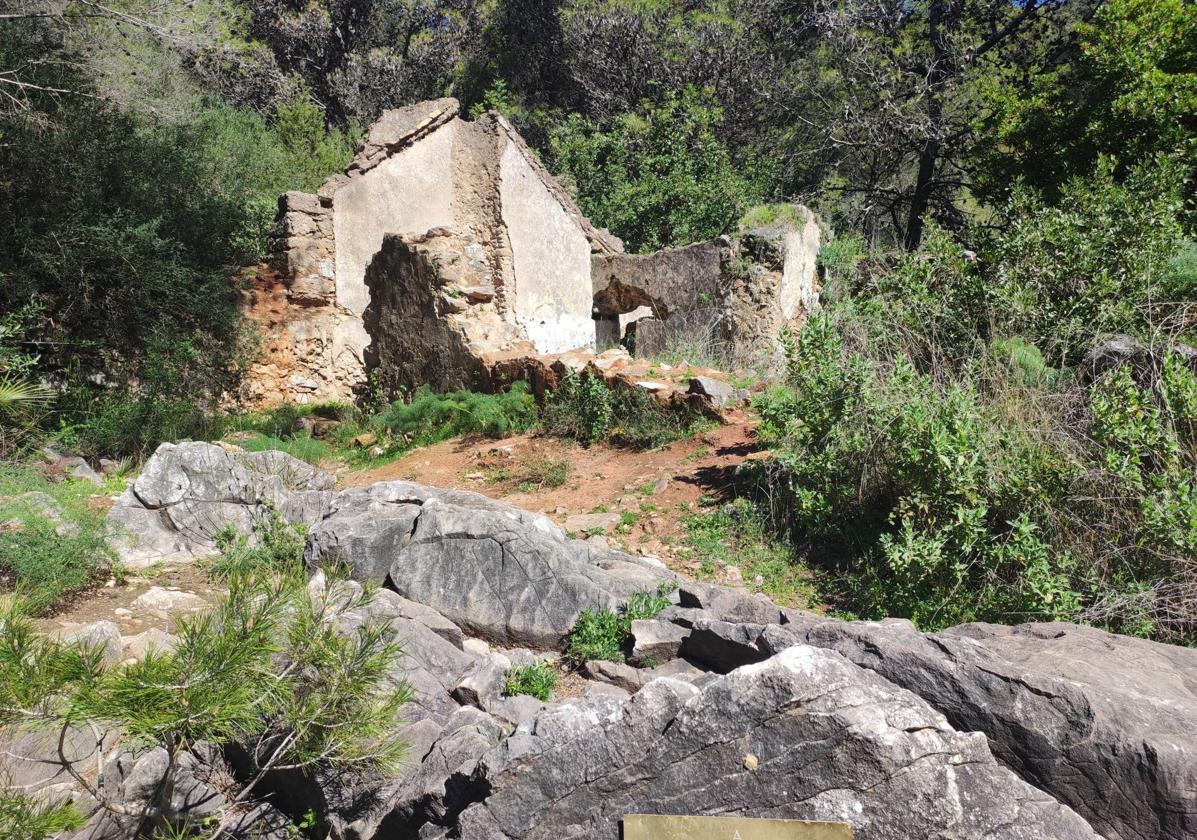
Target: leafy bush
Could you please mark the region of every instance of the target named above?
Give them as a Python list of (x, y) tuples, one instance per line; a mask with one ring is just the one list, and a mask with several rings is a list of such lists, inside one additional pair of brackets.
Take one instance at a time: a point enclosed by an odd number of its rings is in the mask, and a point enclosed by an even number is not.
[(700, 416), (688, 409), (663, 409), (652, 395), (639, 388), (609, 387), (598, 377), (568, 372), (546, 397), (540, 413), (540, 427), (548, 434), (571, 438), (585, 445), (604, 440), (612, 444), (637, 449), (654, 449), (693, 435), (700, 421)]
[(1091, 178), (1068, 181), (1058, 202), (1049, 206), (1040, 194), (1018, 189), (1004, 215), (1009, 222), (987, 248), (1006, 333), (1021, 335), (1038, 345), (1052, 365), (1077, 362), (1097, 337), (1114, 332), (1142, 334), (1167, 314), (1160, 307), (1176, 300), (1168, 294), (1178, 291), (1176, 255), (1181, 232), (1176, 219), (1180, 204), (1174, 186), (1176, 175), (1169, 168), (1142, 168), (1123, 183), (1114, 178), (1114, 161), (1103, 158)]
[(544, 702), (549, 700), (559, 679), (559, 673), (551, 662), (536, 662), (528, 665), (515, 665), (508, 669), (505, 676), (505, 685), (504, 692), (507, 696), (530, 695)]
[(623, 647), (626, 637), (626, 630), (618, 614), (610, 610), (591, 611), (586, 609), (579, 617), (569, 635), (564, 655), (565, 660), (574, 666), (579, 667), (590, 660), (615, 661), (624, 661)]
[(737, 167), (715, 131), (722, 117), (710, 93), (688, 88), (679, 95), (669, 93), (660, 104), (616, 118), (610, 126), (601, 127), (579, 115), (573, 115), (550, 133), (550, 152), (557, 172), (574, 185), (580, 206), (588, 216), (623, 239), (631, 251), (642, 252), (709, 239), (731, 229), (744, 210), (759, 198), (762, 178), (745, 175), (745, 167)]
[(57, 416), (91, 452), (104, 455), (143, 454), (168, 437), (200, 436), (204, 403), (209, 409), (240, 373), (246, 348), (237, 303), (236, 266), (260, 260), (278, 194), (289, 189), (311, 189), (350, 159), (352, 142), (344, 132), (325, 130), (321, 109), (302, 98), (279, 105), (272, 119), (214, 100), (194, 99), (175, 120), (113, 106), (84, 73), (90, 62), (70, 51), (74, 38), (28, 37), (37, 23), (8, 22), (0, 31), (0, 66), (24, 66), (28, 72), (24, 106), (0, 111), (0, 171), (21, 176), (0, 178), (0, 202), (10, 210), (0, 217), (0, 313), (29, 312), (19, 331), (23, 346), (41, 348), (25, 376), (44, 375), (69, 388), (56, 405)]
[[(976, 336), (977, 355), (938, 352), (915, 358), (954, 361), (922, 373), (902, 344), (870, 341), (882, 300), (833, 307), (811, 319), (797, 338), (789, 359), (788, 387), (771, 389), (757, 399), (761, 435), (778, 455), (760, 477), (777, 522), (789, 532), (803, 556), (817, 558), (830, 571), (828, 595), (842, 608), (870, 618), (898, 614), (930, 629), (968, 621), (1089, 620), (1122, 630), (1171, 639), (1191, 638), (1197, 623), (1191, 604), (1197, 581), (1194, 563), (1193, 422), (1197, 380), (1177, 354), (1165, 355), (1157, 380), (1147, 385), (1126, 364), (1079, 394), (1071, 378), (1045, 364), (1036, 346), (1016, 338), (986, 344)], [(889, 322), (901, 324), (905, 314), (896, 312)]]
[(536, 421), (536, 406), (526, 382), (516, 382), (508, 391), (497, 394), (486, 394), (468, 391), (458, 391), (445, 394), (435, 394), (425, 386), (417, 390), (409, 403), (396, 402), (368, 422), (371, 427), (403, 438), (408, 446), (426, 445), (448, 439), (473, 434), (496, 438), (506, 437), (532, 428)]
[(629, 637), (632, 621), (653, 618), (672, 603), (667, 596), (672, 589), (670, 585), (664, 584), (655, 592), (640, 592), (632, 594), (617, 613), (607, 609), (597, 611), (585, 610), (578, 619), (568, 637), (563, 660), (578, 668), (588, 661), (597, 660), (622, 662)]
[(213, 579), (225, 581), (241, 577), (267, 574), (285, 576), (298, 574), (304, 567), (303, 552), (305, 543), (306, 527), (287, 525), (277, 514), (272, 514), (268, 520), (257, 525), (252, 538), (236, 532), (231, 526), (217, 535), (216, 540), (220, 555), (211, 562), (207, 571)]

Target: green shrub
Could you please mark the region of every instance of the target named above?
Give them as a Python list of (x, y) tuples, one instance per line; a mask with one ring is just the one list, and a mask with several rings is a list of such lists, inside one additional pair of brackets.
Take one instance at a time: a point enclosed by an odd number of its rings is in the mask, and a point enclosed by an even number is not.
[(675, 587), (663, 583), (655, 592), (640, 592), (632, 594), (617, 613), (607, 609), (596, 611), (584, 610), (569, 634), (563, 659), (576, 668), (588, 661), (595, 660), (622, 662), (630, 633), (630, 628), (633, 621), (653, 618), (672, 603), (667, 595)]
[(970, 621), (1089, 620), (1117, 629), (1171, 639), (1189, 639), (1197, 626), (1192, 596), (1197, 590), (1193, 443), (1197, 380), (1176, 354), (1166, 355), (1154, 383), (1138, 383), (1129, 366), (1113, 372), (1095, 385), (1079, 408), (1071, 376), (1046, 366), (1037, 347), (1018, 338), (977, 345), (977, 355), (932, 353), (920, 359), (956, 359), (921, 373), (902, 343), (869, 342), (879, 301), (849, 302), (813, 317), (796, 339), (788, 362), (788, 387), (771, 389), (757, 399), (761, 435), (777, 455), (759, 480), (776, 522), (789, 532), (801, 557), (817, 558), (824, 571), (825, 594), (838, 608), (870, 618), (904, 616), (929, 629)]
[(31, 467), (10, 466), (0, 469), (0, 523), (12, 523), (0, 528), (0, 576), (5, 588), (14, 591), (28, 612), (39, 614), (50, 610), (66, 597), (98, 583), (113, 572), (115, 559), (105, 539), (103, 515), (89, 507), (88, 500), (95, 488), (86, 482), (72, 481), (50, 484)]
[(4, 779), (0, 778), (0, 824), (6, 831), (5, 837), (23, 840), (45, 840), (50, 837), (81, 828), (87, 820), (71, 803), (65, 802), (56, 803), (46, 802), (44, 797), (27, 794), (18, 789), (13, 789), (7, 786)]
[(500, 438), (529, 430), (536, 423), (536, 406), (526, 382), (516, 382), (508, 391), (497, 394), (488, 394), (466, 391), (436, 394), (426, 387), (419, 388), (408, 403), (396, 402), (368, 422), (371, 427), (404, 439), (407, 445), (420, 446), (467, 435), (476, 434), (494, 438)]
[(1120, 332), (1143, 335), (1168, 314), (1160, 305), (1179, 300), (1170, 295), (1183, 291), (1183, 253), (1176, 263), (1180, 229), (1176, 217), (1179, 206), (1169, 169), (1143, 168), (1121, 183), (1115, 177), (1113, 160), (1103, 159), (1092, 176), (1067, 182), (1057, 203), (1049, 205), (1037, 192), (1018, 190), (1003, 214), (1008, 223), (987, 246), (985, 257), (993, 265), (993, 286), (1001, 308), (994, 313), (1008, 334), (1022, 335), (1040, 348), (1051, 365), (1074, 364), (1101, 335)]
[(619, 615), (611, 610), (590, 611), (586, 610), (581, 614), (570, 633), (564, 654), (564, 659), (576, 668), (588, 661), (595, 660), (623, 662), (623, 646), (626, 636), (624, 627)]
[(298, 574), (304, 567), (303, 554), (306, 532), (306, 527), (289, 525), (273, 512), (268, 520), (257, 525), (252, 538), (238, 533), (230, 527), (217, 535), (216, 540), (220, 555), (209, 563), (208, 573), (215, 580), (225, 581), (239, 577), (268, 574), (285, 576)]
[[(146, 817), (155, 834), (170, 835), (186, 828), (171, 796), (181, 754), (206, 743), (219, 750), (233, 744), (257, 744), (219, 809), (237, 809), (267, 791), (257, 786), (271, 769), (287, 765), (302, 773), (318, 768), (383, 773), (394, 770), (404, 751), (399, 713), (411, 692), (393, 679), (401, 650), (390, 620), (376, 615), (347, 632), (337, 617), (343, 612), (365, 613), (373, 593), (332, 581), (323, 591), (310, 592), (301, 574), (230, 577), (227, 594), (209, 612), (176, 620), (173, 631), (180, 641), (172, 651), (151, 651), (138, 661), (105, 667), (97, 650), (55, 643), (36, 633), (30, 623), (14, 612), (1, 615), (6, 641), (0, 648), (0, 724), (42, 725), (55, 733), (74, 725), (86, 730), (118, 727), (127, 745), (136, 749), (160, 748), (166, 751), (165, 776), (147, 804)], [(101, 790), (92, 792), (102, 808), (118, 808)]]
[(515, 665), (508, 669), (505, 676), (505, 685), (504, 692), (507, 696), (530, 695), (544, 702), (548, 702), (559, 679), (559, 672), (551, 662), (536, 662), (528, 665)]
[(711, 93), (688, 88), (680, 94), (668, 94), (661, 103), (616, 118), (609, 126), (600, 126), (579, 115), (573, 115), (550, 131), (550, 151), (555, 170), (576, 188), (578, 202), (589, 217), (621, 237), (632, 252), (648, 252), (670, 245), (683, 245), (712, 238), (731, 229), (745, 209), (756, 202), (762, 191), (764, 166), (737, 166), (716, 132), (722, 116)]
[(625, 446), (636, 449), (654, 449), (693, 435), (702, 421), (700, 415), (688, 409), (663, 409), (653, 396), (640, 388), (610, 387), (599, 378), (588, 374), (578, 374), (571, 371), (562, 377), (555, 389), (547, 395), (540, 413), (540, 427), (546, 434), (571, 438), (587, 446), (601, 440), (617, 446)]

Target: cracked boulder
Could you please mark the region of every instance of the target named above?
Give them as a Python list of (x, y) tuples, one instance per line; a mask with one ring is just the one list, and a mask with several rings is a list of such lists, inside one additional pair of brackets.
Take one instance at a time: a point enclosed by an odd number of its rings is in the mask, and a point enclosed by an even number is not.
[(852, 661), (921, 696), (959, 728), (986, 734), (997, 757), (1021, 776), (1081, 813), (1106, 839), (1133, 840), (1197, 837), (1197, 651), (1063, 623), (1010, 626), (971, 624), (924, 636), (906, 622), (848, 623), (824, 619), (804, 619), (780, 629), (792, 632), (796, 641), (838, 651)]
[(330, 515), (311, 530), (304, 556), (311, 567), (330, 561), (345, 565), (356, 580), (390, 583), (407, 600), (431, 608), (467, 633), (508, 644), (545, 648), (557, 647), (584, 609), (615, 608), (632, 593), (651, 590), (672, 574), (649, 561), (568, 539), (562, 530), (545, 517), (467, 491), (441, 490), (396, 480), (340, 493), (329, 503)]
[(335, 480), (332, 476), (280, 451), (246, 452), (233, 447), (201, 442), (163, 443), (146, 464), (141, 474), (108, 512), (109, 540), (125, 567), (142, 568), (158, 562), (187, 562), (216, 552), (215, 536), (228, 526), (251, 537), (256, 526), (277, 513), (285, 522), (312, 524), (321, 518), (331, 498)]
[[(958, 732), (923, 700), (832, 652), (797, 645), (766, 661), (739, 669), (700, 688), (664, 677), (649, 684), (617, 711), (597, 717), (583, 707), (567, 707), (543, 713), (485, 755), (462, 787), (478, 797), (444, 833), (421, 832), (420, 837), (459, 837), (463, 840), (552, 840), (619, 836), (619, 820), (628, 813), (734, 815), (852, 822), (857, 840), (908, 840), (912, 838), (1089, 840), (1098, 836), (1080, 816), (996, 763), (982, 734)], [(579, 718), (573, 726), (561, 716)]]

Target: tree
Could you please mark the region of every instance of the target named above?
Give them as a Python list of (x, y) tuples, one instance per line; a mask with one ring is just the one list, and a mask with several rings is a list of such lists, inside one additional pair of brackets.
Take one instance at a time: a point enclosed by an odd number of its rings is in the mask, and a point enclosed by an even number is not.
[[(204, 744), (220, 747), (235, 743), (244, 747), (251, 765), (235, 792), (226, 795), (221, 819), (252, 796), (269, 772), (326, 767), (386, 771), (402, 757), (405, 745), (397, 733), (399, 711), (409, 696), (406, 686), (391, 676), (401, 651), (388, 619), (369, 614), (372, 592), (346, 582), (327, 583), (322, 573), (307, 587), (296, 554), (291, 551), (289, 569), (280, 573), (246, 572), (247, 557), (228, 579), (228, 593), (211, 612), (176, 622), (177, 645), (173, 651), (151, 651), (139, 662), (105, 668), (97, 651), (81, 646), (60, 644), (43, 637), (14, 609), (2, 617), (4, 643), (0, 648), (0, 724), (49, 727), (59, 733), (60, 760), (75, 781), (132, 834), (153, 830), (167, 832), (187, 827), (187, 812), (178, 810), (174, 796), (185, 754)], [(95, 732), (98, 779), (103, 777), (102, 731), (117, 726), (134, 749), (162, 749), (166, 759), (160, 783), (146, 802), (121, 801), (78, 771), (61, 753), (69, 729)], [(205, 836), (220, 837), (220, 818)]]
[(844, 220), (874, 239), (888, 234), (912, 251), (919, 246), (928, 217), (958, 228), (975, 181), (977, 133), (990, 117), (982, 92), (997, 79), (1008, 78), (1014, 88), (1052, 67), (1066, 55), (1073, 21), (1087, 14), (1092, 4), (1042, 0), (1012, 3), (1007, 0), (823, 0), (813, 12), (822, 37), (820, 59), (825, 69), (813, 94), (814, 106), (795, 118), (826, 127), (825, 147), (835, 161), (832, 188), (847, 197)]
[(620, 116), (606, 131), (580, 117), (572, 117), (550, 136), (553, 164), (574, 184), (582, 209), (625, 240), (631, 251), (645, 251), (712, 238), (730, 229), (748, 207), (762, 196), (764, 178), (757, 173), (734, 166), (730, 154), (714, 133), (721, 111), (711, 103), (710, 93), (689, 88), (680, 96), (667, 96), (659, 106), (647, 106), (637, 113)]
[(989, 163), (987, 186), (989, 194), (1002, 195), (1018, 177), (1056, 197), (1069, 179), (1089, 172), (1102, 154), (1116, 158), (1120, 177), (1162, 155), (1177, 159), (1185, 171), (1187, 182), (1185, 215), (1190, 233), (1197, 227), (1197, 8), (1183, 0), (1110, 0), (1092, 22), (1079, 26), (1080, 52), (1077, 58), (1035, 78), (1028, 87), (1003, 86), (994, 92), (994, 104), (1003, 119)]

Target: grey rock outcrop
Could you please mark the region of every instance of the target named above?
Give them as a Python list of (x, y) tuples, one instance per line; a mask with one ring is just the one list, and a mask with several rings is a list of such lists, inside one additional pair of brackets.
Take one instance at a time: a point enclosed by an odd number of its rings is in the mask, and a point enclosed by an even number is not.
[[(936, 634), (919, 633), (908, 621), (845, 622), (778, 607), (759, 595), (698, 583), (681, 582), (672, 606), (632, 625), (633, 664), (587, 663), (570, 698), (544, 704), (529, 697), (501, 697), (505, 662), (531, 662), (535, 654), (506, 647), (558, 648), (582, 609), (617, 608), (636, 592), (652, 591), (671, 574), (656, 564), (567, 536), (544, 517), (471, 493), (395, 481), (334, 493), (329, 480), (302, 464), (299, 481), (289, 480), (290, 461), (185, 444), (154, 455), (136, 498), (143, 510), (160, 514), (196, 498), (209, 505), (208, 525), (246, 530), (277, 505), (311, 526), (305, 555), (312, 569), (329, 560), (346, 564), (358, 580), (387, 585), (369, 606), (344, 609), (335, 618), (348, 633), (370, 620), (386, 619), (403, 639), (406, 657), (391, 677), (413, 689), (403, 736), (411, 746), (408, 765), (384, 779), (330, 771), (276, 780), (272, 786), (315, 808), (335, 836), (356, 840), (397, 837), (542, 838), (618, 837), (618, 818), (630, 812), (722, 814), (847, 820), (860, 838), (1082, 838), (1183, 840), (1197, 833), (1197, 652), (1064, 624), (966, 625)], [(323, 573), (315, 571), (308, 587), (314, 598), (329, 593)], [(43, 780), (53, 790), (71, 788), (61, 774)]]
[(232, 447), (200, 442), (162, 443), (139, 476), (109, 511), (108, 518), (112, 545), (125, 565), (136, 569), (158, 562), (186, 562), (215, 552), (215, 535), (228, 526), (252, 538), (255, 526), (265, 522), (276, 513), (286, 522), (311, 524), (321, 519), (336, 481), (331, 475), (279, 451), (245, 452)]
[(560, 528), (547, 519), (470, 492), (432, 489), (399, 480), (341, 493), (329, 503), (330, 515), (311, 530), (305, 555), (311, 567), (328, 560), (346, 564), (355, 580), (388, 581), (401, 596), (433, 609), (466, 632), (501, 642), (544, 648), (557, 646), (584, 609), (614, 608), (630, 594), (651, 589), (672, 575), (647, 561), (568, 539)]
[(986, 733), (995, 754), (1018, 774), (1082, 814), (1104, 837), (1131, 840), (1197, 837), (1197, 651), (1135, 639), (1068, 624), (1033, 624), (1014, 627), (973, 624), (926, 636), (901, 623), (873, 624), (812, 620), (786, 627), (805, 643), (836, 650), (853, 661), (920, 695), (959, 728)]
[(483, 757), (468, 782), (484, 796), (457, 816), (455, 836), (491, 840), (618, 836), (619, 819), (626, 813), (749, 814), (759, 816), (851, 821), (859, 840), (907, 840), (911, 838), (1053, 838), (1069, 840), (1098, 837), (1080, 817), (996, 763), (982, 735), (957, 732), (925, 702), (833, 653), (799, 645), (764, 663), (742, 668), (702, 688), (664, 678), (648, 684), (615, 715), (596, 719), (585, 708), (566, 712), (580, 718), (577, 726), (539, 727), (545, 712)]

